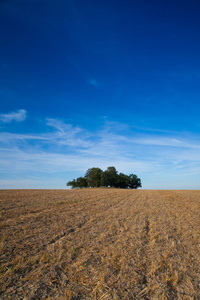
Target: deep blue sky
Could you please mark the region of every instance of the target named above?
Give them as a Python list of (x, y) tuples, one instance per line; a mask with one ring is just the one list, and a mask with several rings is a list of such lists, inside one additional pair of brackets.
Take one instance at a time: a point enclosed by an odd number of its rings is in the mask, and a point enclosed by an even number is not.
[(200, 17), (200, 2), (196, 0), (187, 1), (145, 0), (126, 1), (62, 0), (0, 0), (0, 130), (0, 180), (0, 188), (64, 188), (67, 181), (83, 175), (89, 167), (99, 167), (104, 170), (109, 166), (115, 166), (119, 172), (136, 173), (141, 179), (144, 188), (169, 188), (200, 189), (200, 183)]

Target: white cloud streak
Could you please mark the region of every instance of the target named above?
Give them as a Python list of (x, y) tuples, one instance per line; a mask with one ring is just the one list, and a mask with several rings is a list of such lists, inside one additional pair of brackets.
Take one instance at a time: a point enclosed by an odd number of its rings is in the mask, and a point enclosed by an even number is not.
[[(172, 179), (172, 187), (177, 181), (177, 189), (179, 180), (187, 182), (191, 176), (200, 176), (200, 158), (199, 154), (200, 146), (200, 140), (196, 137), (187, 138), (177, 134), (173, 135), (169, 133), (154, 133), (134, 131), (125, 124), (106, 123), (103, 128), (92, 132), (71, 124), (67, 124), (58, 119), (46, 119), (46, 124), (47, 128), (53, 128), (50, 132), (38, 134), (16, 134), (9, 132), (2, 132), (0, 135), (0, 155), (1, 177), (5, 181), (7, 177), (13, 180), (17, 178), (26, 178), (26, 182), (34, 176), (35, 185), (38, 181), (35, 177), (40, 178), (44, 187), (49, 186), (45, 182), (51, 177), (55, 178), (56, 183), (60, 177), (60, 182), (64, 186), (67, 180), (72, 179), (70, 174), (76, 174), (75, 177), (82, 176), (88, 168), (98, 166), (104, 170), (109, 166), (115, 166), (119, 172), (123, 172), (127, 174), (136, 173), (142, 180), (144, 188), (158, 188), (162, 178), (162, 188), (165, 188), (164, 179), (168, 180), (168, 186), (170, 186), (169, 179), (171, 173)], [(0, 184), (0, 188), (3, 188), (2, 184)], [(58, 183), (56, 187), (61, 187)], [(50, 184), (49, 188), (54, 188)]]
[(95, 80), (97, 79), (90, 79), (88, 80), (89, 84), (90, 84), (95, 87), (99, 87), (99, 85), (97, 81)]
[(25, 120), (27, 116), (27, 114), (26, 110), (22, 109), (19, 109), (19, 110), (5, 114), (0, 114), (0, 121), (4, 123), (9, 123), (14, 121), (17, 122), (21, 122)]
[(49, 138), (48, 135), (25, 134), (15, 134), (8, 132), (1, 132), (0, 135), (0, 142), (7, 143), (13, 141), (13, 142), (15, 141), (36, 140), (40, 140), (42, 141), (51, 139), (49, 135)]

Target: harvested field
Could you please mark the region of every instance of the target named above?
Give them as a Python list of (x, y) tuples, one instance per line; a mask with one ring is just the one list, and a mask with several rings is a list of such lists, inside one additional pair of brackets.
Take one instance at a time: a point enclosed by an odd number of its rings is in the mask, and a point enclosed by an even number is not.
[(158, 191), (136, 190), (100, 189), (66, 190), (0, 190), (0, 206), (1, 214), (0, 221), (1, 237), (0, 250), (1, 266), (0, 273), (1, 299), (137, 299), (200, 299), (200, 191)]

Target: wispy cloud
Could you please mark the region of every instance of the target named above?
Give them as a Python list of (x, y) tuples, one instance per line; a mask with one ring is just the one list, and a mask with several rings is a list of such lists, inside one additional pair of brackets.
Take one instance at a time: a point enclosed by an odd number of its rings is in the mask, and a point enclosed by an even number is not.
[(97, 88), (101, 86), (100, 85), (97, 81), (96, 79), (90, 79), (89, 78), (88, 83)]
[(50, 140), (51, 137), (45, 134), (41, 135), (37, 134), (16, 134), (8, 132), (0, 132), (0, 142), (4, 143), (8, 143), (12, 141), (12, 142), (17, 141), (35, 140)]
[(109, 166), (114, 165), (119, 172), (123, 172), (127, 174), (134, 173), (141, 177), (144, 188), (154, 188), (159, 187), (159, 183), (163, 177), (162, 183), (165, 188), (164, 178), (169, 181), (171, 175), (173, 184), (180, 188), (182, 182), (187, 182), (191, 176), (195, 176), (200, 175), (200, 158), (199, 156), (200, 144), (198, 137), (192, 136), (189, 138), (177, 133), (147, 132), (135, 130), (127, 125), (113, 122), (105, 122), (104, 126), (94, 131), (87, 130), (81, 127), (66, 123), (59, 119), (47, 118), (46, 121), (47, 130), (40, 134), (30, 134), (6, 132), (0, 133), (0, 152), (1, 178), (12, 178), (12, 180), (23, 178), (29, 179), (33, 178), (37, 182), (36, 177), (41, 179), (43, 183), (49, 180), (49, 177), (54, 178), (57, 183), (59, 177), (61, 184), (56, 187), (65, 186), (66, 181), (72, 179), (71, 177), (82, 176), (88, 168), (96, 166), (105, 169)]
[(75, 147), (75, 148), (80, 147), (89, 147), (91, 144), (88, 138), (92, 136), (89, 132), (78, 126), (74, 126), (71, 124), (67, 124), (65, 123), (61, 120), (57, 119), (47, 118), (47, 126), (49, 126), (55, 129), (55, 130), (52, 134), (51, 139), (53, 139), (54, 143), (56, 143), (59, 145)]
[(171, 137), (172, 138), (168, 137), (157, 136), (159, 137), (154, 136), (150, 136), (150, 137), (146, 135), (145, 137), (137, 138), (132, 141), (139, 144), (157, 146), (163, 146), (184, 148), (190, 148), (199, 149), (200, 151), (200, 145), (199, 143), (195, 143), (195, 141), (189, 141), (181, 140), (180, 138), (178, 139)]
[(47, 125), (53, 127), (58, 130), (58, 131), (61, 137), (62, 136), (68, 134), (68, 135), (73, 136), (82, 131), (84, 130), (78, 126), (74, 127), (70, 124), (67, 124), (62, 121), (62, 120), (50, 118), (47, 118)]
[(88, 83), (94, 87), (95, 88), (99, 90), (105, 89), (107, 85), (107, 84), (108, 83), (103, 80), (98, 80), (94, 78), (89, 78), (91, 79), (86, 79), (87, 83)]
[(27, 114), (26, 110), (22, 109), (19, 109), (19, 110), (5, 114), (0, 114), (0, 121), (4, 123), (9, 123), (13, 121), (17, 122), (21, 122), (25, 120), (27, 116)]

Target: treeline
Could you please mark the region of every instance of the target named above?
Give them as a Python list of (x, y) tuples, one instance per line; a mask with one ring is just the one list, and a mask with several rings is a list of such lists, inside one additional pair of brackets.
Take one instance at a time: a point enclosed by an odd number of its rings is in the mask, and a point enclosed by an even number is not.
[(136, 189), (142, 186), (140, 178), (139, 178), (134, 174), (126, 175), (122, 173), (117, 174), (119, 173), (118, 172), (115, 167), (108, 167), (107, 170), (103, 171), (99, 168), (95, 167), (87, 170), (85, 176), (83, 177), (78, 177), (78, 178), (68, 182), (67, 183), (66, 185), (71, 187), (73, 189), (77, 188), (96, 187), (108, 187)]

